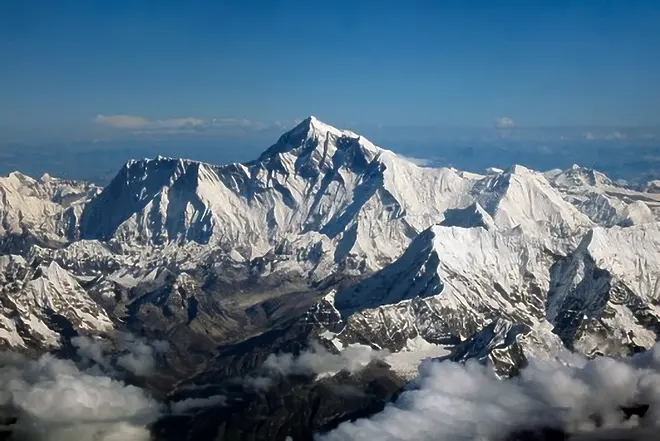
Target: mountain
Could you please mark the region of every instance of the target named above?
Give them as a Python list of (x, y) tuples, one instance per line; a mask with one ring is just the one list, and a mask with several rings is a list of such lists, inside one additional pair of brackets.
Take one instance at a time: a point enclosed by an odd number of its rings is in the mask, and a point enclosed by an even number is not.
[(339, 131), (311, 117), (284, 135), (252, 163), (217, 166), (179, 159), (161, 158), (154, 160), (130, 161), (100, 195), (86, 206), (81, 216), (80, 231), (81, 238), (107, 241), (114, 239), (123, 243), (156, 244), (191, 241), (220, 247), (238, 260), (252, 260), (280, 247), (288, 248), (290, 254), (303, 253), (314, 266), (376, 269), (399, 255), (410, 240), (439, 217), (445, 209), (460, 206), (467, 200), (467, 192), (476, 177), (449, 169), (431, 170), (418, 167), (350, 132)]
[(13, 172), (9, 176), (0, 178), (0, 250), (6, 253), (19, 250), (26, 251), (33, 243), (44, 243), (53, 246), (61, 245), (77, 238), (78, 224), (85, 203), (99, 192), (100, 188), (88, 183), (55, 179), (46, 174), (39, 181), (17, 172)]
[(563, 193), (565, 199), (570, 202), (597, 223), (604, 226), (613, 226), (618, 225), (625, 226), (653, 222), (660, 212), (660, 202), (652, 191), (652, 186), (640, 192), (614, 184), (607, 176), (594, 170), (584, 168), (574, 164), (569, 170), (553, 170), (545, 173), (552, 185)]
[[(580, 166), (540, 173), (517, 164), (505, 170), (490, 168), (482, 175), (449, 168), (420, 167), (350, 131), (339, 130), (309, 116), (254, 160), (243, 164), (215, 165), (190, 160), (161, 157), (128, 161), (106, 187), (43, 176), (39, 181), (15, 172), (0, 181), (0, 347), (34, 356), (48, 352), (82, 361), (76, 337), (93, 336), (118, 353), (134, 350), (137, 341), (118, 337), (127, 333), (149, 342), (168, 340), (167, 350), (153, 362), (153, 374), (122, 377), (170, 403), (208, 403), (182, 416), (169, 415), (152, 428), (162, 440), (171, 439), (161, 429), (182, 439), (212, 440), (220, 432), (232, 439), (285, 438), (285, 431), (300, 425), (303, 440), (344, 420), (379, 410), (416, 374), (419, 363), (426, 358), (460, 361), (475, 359), (492, 366), (501, 377), (513, 375), (532, 358), (552, 358), (563, 351), (621, 356), (651, 348), (660, 330), (660, 195), (651, 184), (637, 189), (614, 182), (601, 173)], [(260, 377), (264, 365), (282, 362), (277, 376)], [(292, 418), (279, 414), (273, 402), (287, 402)], [(247, 378), (273, 388), (254, 389), (236, 379)], [(285, 371), (293, 366), (300, 356), (309, 372)], [(319, 372), (318, 366), (342, 365), (352, 367)], [(360, 401), (345, 398), (346, 387), (361, 397)], [(253, 425), (259, 428), (242, 438), (236, 434)], [(353, 370), (356, 351), (362, 369)], [(258, 416), (269, 415), (266, 425)]]
[(2, 255), (0, 259), (0, 293), (2, 312), (0, 316), (0, 345), (21, 349), (51, 349), (60, 346), (61, 333), (66, 333), (68, 329), (96, 333), (102, 333), (112, 330), (114, 326), (104, 309), (93, 300), (74, 277), (54, 262), (47, 265), (29, 264), (23, 257), (14, 255)]

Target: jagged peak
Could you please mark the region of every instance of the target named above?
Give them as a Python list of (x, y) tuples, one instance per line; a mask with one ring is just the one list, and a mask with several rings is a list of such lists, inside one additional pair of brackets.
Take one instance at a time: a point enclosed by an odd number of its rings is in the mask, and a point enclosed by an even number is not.
[(603, 173), (593, 169), (581, 166), (577, 164), (573, 164), (571, 167), (565, 170), (560, 170), (552, 171), (546, 174), (555, 184), (564, 187), (580, 186), (584, 185), (593, 187), (603, 185), (614, 185), (611, 179)]
[(326, 148), (326, 142), (329, 137), (334, 138), (332, 145), (333, 148), (359, 145), (363, 150), (371, 156), (378, 154), (382, 150), (363, 137), (350, 130), (339, 129), (323, 122), (313, 116), (309, 116), (302, 121), (292, 129), (282, 135), (275, 144), (270, 147), (258, 158), (260, 162), (284, 153), (291, 153), (300, 156), (314, 150)]
[(514, 165), (501, 174), (490, 175), (475, 184), (472, 190), (472, 194), (475, 199), (494, 220), (498, 228), (510, 228), (524, 224), (535, 225), (539, 222), (566, 222), (565, 227), (571, 230), (591, 225), (589, 218), (568, 202), (564, 200), (560, 192), (552, 186), (545, 174), (534, 171), (520, 165)]
[(146, 158), (139, 160), (132, 159), (126, 162), (124, 166), (113, 180), (124, 185), (130, 185), (131, 183), (143, 185), (146, 181), (158, 186), (164, 185), (168, 186), (172, 184), (178, 179), (183, 176), (192, 173), (202, 174), (206, 170), (214, 170), (218, 167), (198, 160), (160, 156), (153, 158)]
[(22, 182), (36, 183), (36, 180), (33, 178), (20, 172), (20, 171), (16, 170), (9, 173), (7, 177), (8, 179), (17, 181)]
[(187, 165), (207, 165), (211, 166), (212, 165), (202, 161), (197, 160), (178, 157), (171, 157), (159, 155), (153, 158), (133, 159), (129, 159), (124, 165), (125, 168), (129, 168), (137, 165), (150, 164), (163, 164), (163, 163)]
[(325, 134), (330, 133), (336, 136), (346, 136), (352, 138), (357, 138), (360, 136), (352, 131), (344, 129), (339, 129), (335, 127), (325, 123), (314, 116), (309, 116), (298, 125), (318, 133)]

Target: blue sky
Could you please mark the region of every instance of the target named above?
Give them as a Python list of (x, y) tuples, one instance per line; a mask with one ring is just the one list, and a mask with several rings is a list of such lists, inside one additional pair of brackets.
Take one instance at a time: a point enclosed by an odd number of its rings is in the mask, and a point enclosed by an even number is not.
[(557, 126), (596, 126), (631, 127), (660, 125), (660, 4), (657, 0), (513, 1), (275, 0), (267, 1), (67, 0), (0, 0), (0, 131), (70, 137), (112, 132), (157, 131), (166, 133), (212, 126), (220, 130), (283, 126), (310, 114), (337, 126), (395, 126), (492, 127), (500, 117), (501, 124), (522, 127)]

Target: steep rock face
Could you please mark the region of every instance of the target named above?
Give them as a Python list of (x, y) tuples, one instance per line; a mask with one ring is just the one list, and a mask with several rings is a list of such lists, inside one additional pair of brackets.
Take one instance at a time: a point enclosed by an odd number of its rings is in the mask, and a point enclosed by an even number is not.
[(476, 202), (467, 207), (455, 209), (448, 209), (444, 214), (444, 219), (440, 225), (450, 227), (474, 228), (478, 227), (482, 227), (487, 230), (497, 228), (495, 222), (489, 213), (480, 206), (479, 203)]
[(648, 348), (656, 341), (660, 326), (660, 319), (658, 306), (660, 297), (660, 267), (658, 261), (660, 250), (660, 234), (657, 224), (647, 224), (639, 227), (606, 229), (597, 228), (588, 234), (572, 255), (558, 261), (551, 271), (553, 275), (548, 297), (548, 317), (555, 326), (555, 331), (568, 347), (592, 356), (598, 352), (616, 355), (625, 354), (632, 348), (641, 347)]

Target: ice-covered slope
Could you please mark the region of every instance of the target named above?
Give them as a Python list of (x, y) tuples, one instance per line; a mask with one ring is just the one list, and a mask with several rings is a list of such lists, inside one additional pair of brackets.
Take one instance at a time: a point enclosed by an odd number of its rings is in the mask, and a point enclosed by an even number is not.
[(569, 348), (574, 348), (586, 353), (621, 351), (621, 345), (644, 347), (648, 348), (654, 343), (660, 330), (660, 233), (657, 222), (628, 228), (596, 228), (584, 237), (577, 249), (567, 257), (558, 260), (551, 270), (551, 285), (548, 293), (547, 308), (548, 319), (556, 326), (557, 333)]
[[(554, 253), (561, 253), (561, 245), (553, 240), (550, 235), (527, 235), (520, 229), (502, 230), (487, 230), (481, 227), (472, 228), (448, 227), (437, 225), (420, 234), (400, 259), (354, 287), (337, 293), (333, 304), (345, 318), (347, 325), (339, 338), (351, 340), (359, 337), (383, 347), (396, 350), (405, 345), (406, 339), (414, 338), (419, 334), (430, 342), (441, 343), (456, 343), (467, 338), (500, 314), (533, 326), (544, 320), (544, 295), (549, 283), (549, 268), (552, 264)], [(396, 334), (385, 330), (392, 328), (391, 323), (399, 323)]]

